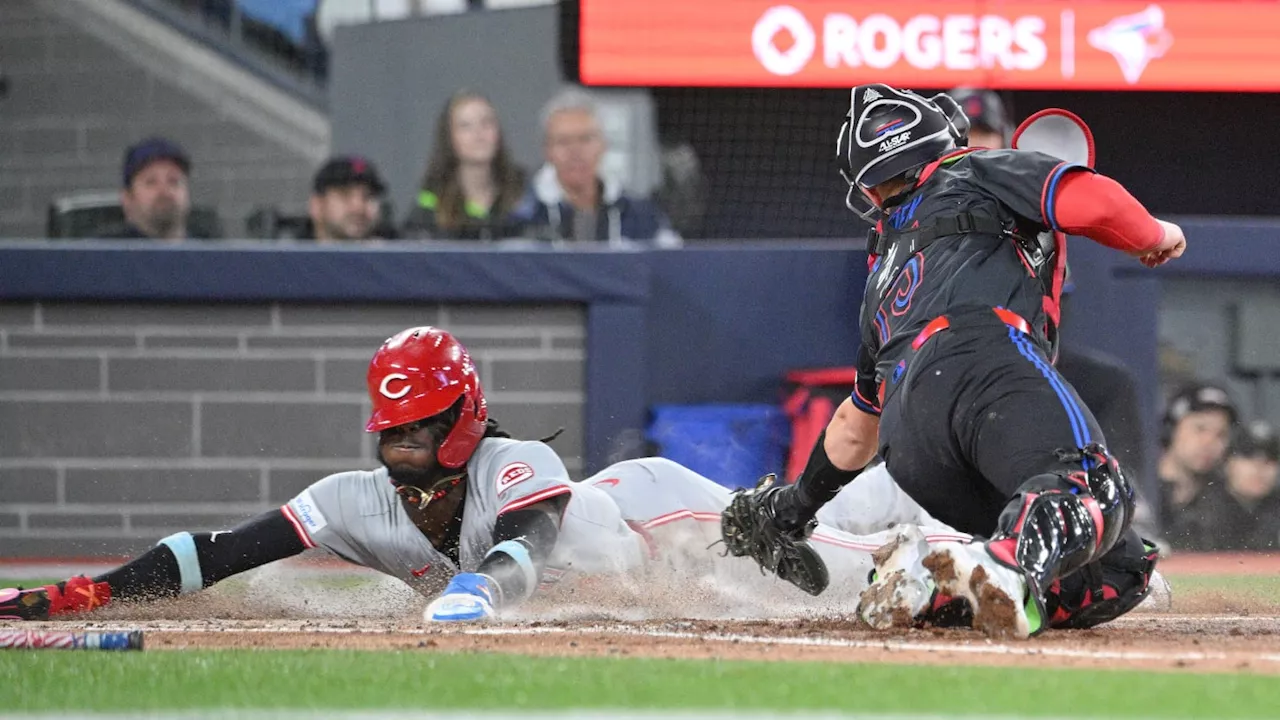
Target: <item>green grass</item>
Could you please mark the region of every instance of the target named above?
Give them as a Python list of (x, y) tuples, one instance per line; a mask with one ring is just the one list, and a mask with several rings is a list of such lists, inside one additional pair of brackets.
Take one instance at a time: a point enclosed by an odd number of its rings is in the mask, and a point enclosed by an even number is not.
[(585, 708), (754, 710), (759, 711), (841, 710), (865, 713), (886, 713), (1100, 717), (1274, 717), (1280, 704), (1280, 680), (1263, 676), (1004, 668), (704, 661), (615, 658), (539, 658), (485, 654), (436, 654), (414, 651), (376, 652), (332, 650), (296, 651), (212, 651), (123, 653), (61, 652), (0, 652), (0, 707), (5, 711), (91, 710), (100, 711), (240, 708), (279, 709), (536, 709)]
[(1280, 605), (1280, 576), (1270, 575), (1227, 575), (1217, 576), (1176, 574), (1168, 577), (1173, 589), (1175, 600), (1183, 596), (1208, 595), (1230, 599), (1262, 601)]
[(67, 579), (68, 578), (37, 578), (33, 579), (27, 578), (18, 579), (14, 578), (4, 578), (0, 577), (0, 588), (7, 588), (16, 587), (31, 588), (54, 583)]

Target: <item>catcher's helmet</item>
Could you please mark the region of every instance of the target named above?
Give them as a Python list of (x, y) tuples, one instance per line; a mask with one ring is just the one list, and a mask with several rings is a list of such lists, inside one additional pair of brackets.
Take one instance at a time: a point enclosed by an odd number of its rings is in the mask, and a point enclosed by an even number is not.
[[(882, 83), (857, 86), (852, 90), (851, 106), (838, 137), (837, 149), (841, 175), (850, 186), (849, 208), (867, 217), (852, 205), (853, 190), (860, 188), (865, 192), (879, 184), (922, 168), (957, 147), (957, 142), (964, 142), (965, 130), (952, 123), (949, 110), (954, 110), (954, 103), (949, 103), (946, 111), (933, 101), (910, 91), (894, 89)], [(878, 206), (881, 200), (872, 193), (866, 192)]]
[(373, 409), (365, 431), (374, 432), (436, 416), (460, 404), (458, 415), (435, 454), (442, 467), (455, 468), (465, 465), (484, 435), (487, 417), (487, 407), (477, 370), (467, 351), (450, 333), (436, 328), (424, 326), (407, 329), (388, 339), (371, 359), (367, 374), (367, 386)]

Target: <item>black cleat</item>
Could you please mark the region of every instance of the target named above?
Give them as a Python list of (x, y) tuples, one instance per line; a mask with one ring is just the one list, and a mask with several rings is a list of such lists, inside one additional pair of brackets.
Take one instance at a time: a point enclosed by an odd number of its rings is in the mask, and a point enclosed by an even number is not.
[(775, 510), (775, 497), (783, 488), (776, 485), (777, 476), (770, 474), (763, 477), (753, 490), (736, 490), (721, 517), (721, 532), (728, 554), (738, 557), (750, 556), (761, 566), (762, 572), (771, 572), (811, 595), (820, 595), (829, 585), (829, 573), (821, 557), (807, 541), (818, 523), (815, 518), (795, 528), (783, 528), (778, 521)]

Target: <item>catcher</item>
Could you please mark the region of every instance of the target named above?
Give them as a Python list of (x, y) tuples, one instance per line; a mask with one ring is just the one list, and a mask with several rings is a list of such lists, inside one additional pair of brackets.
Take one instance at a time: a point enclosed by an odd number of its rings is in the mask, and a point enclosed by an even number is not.
[(878, 453), (902, 490), (943, 523), (986, 540), (934, 543), (917, 533), (904, 533), (880, 555), (876, 582), (863, 593), (859, 613), (877, 628), (927, 622), (938, 607), (967, 604), (974, 626), (993, 636), (1026, 637), (1050, 626), (1087, 627), (1111, 620), (1138, 605), (1147, 594), (1155, 563), (1155, 551), (1130, 529), (1135, 491), (1108, 450), (1095, 418), (1053, 365), (1068, 233), (1082, 235), (1155, 267), (1182, 255), (1187, 245), (1179, 226), (1153, 218), (1122, 186), (1088, 167), (1035, 151), (964, 149), (969, 124), (957, 104), (946, 95), (929, 98), (878, 83), (853, 88), (850, 109), (838, 136), (838, 155), (851, 209), (857, 196), (871, 203), (863, 217), (876, 224), (868, 242), (871, 267), (863, 301), (857, 387), (817, 441), (798, 483), (781, 488), (768, 481), (735, 497), (723, 516), (723, 536), (731, 554), (754, 557), (765, 569), (814, 553), (807, 542), (817, 511), (862, 474)]

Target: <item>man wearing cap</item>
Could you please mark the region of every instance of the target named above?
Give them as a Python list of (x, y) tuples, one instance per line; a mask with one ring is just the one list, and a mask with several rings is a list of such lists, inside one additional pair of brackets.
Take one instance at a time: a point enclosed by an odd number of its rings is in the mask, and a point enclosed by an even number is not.
[(1234, 435), (1225, 470), (1227, 481), (1219, 494), (1220, 518), (1219, 527), (1220, 549), (1259, 551), (1274, 551), (1280, 548), (1280, 494), (1277, 490), (1277, 484), (1280, 479), (1280, 438), (1270, 424), (1264, 421), (1256, 421), (1239, 427)]
[(188, 219), (190, 212), (190, 197), (188, 187), (190, 160), (182, 148), (167, 139), (155, 137), (146, 139), (128, 148), (125, 154), (123, 166), (123, 188), (120, 196), (125, 219), (125, 226), (111, 237), (134, 239), (151, 239), (177, 241), (189, 238)]
[(990, 90), (971, 88), (955, 88), (948, 93), (958, 104), (970, 121), (970, 125), (968, 147), (998, 149), (1006, 148), (1011, 138), (1012, 126), (1004, 105), (998, 94)]
[(1194, 384), (1183, 388), (1173, 395), (1165, 411), (1161, 439), (1164, 451), (1159, 461), (1161, 523), (1167, 539), (1176, 550), (1212, 550), (1217, 548), (1222, 532), (1213, 497), (1220, 493), (1225, 482), (1223, 467), (1233, 427), (1239, 414), (1225, 389), (1207, 384)]
[(329, 159), (315, 175), (309, 204), (310, 238), (320, 242), (331, 242), (374, 239), (380, 213), (379, 201), (385, 190), (385, 186), (373, 164), (365, 158), (357, 156), (340, 156)]

